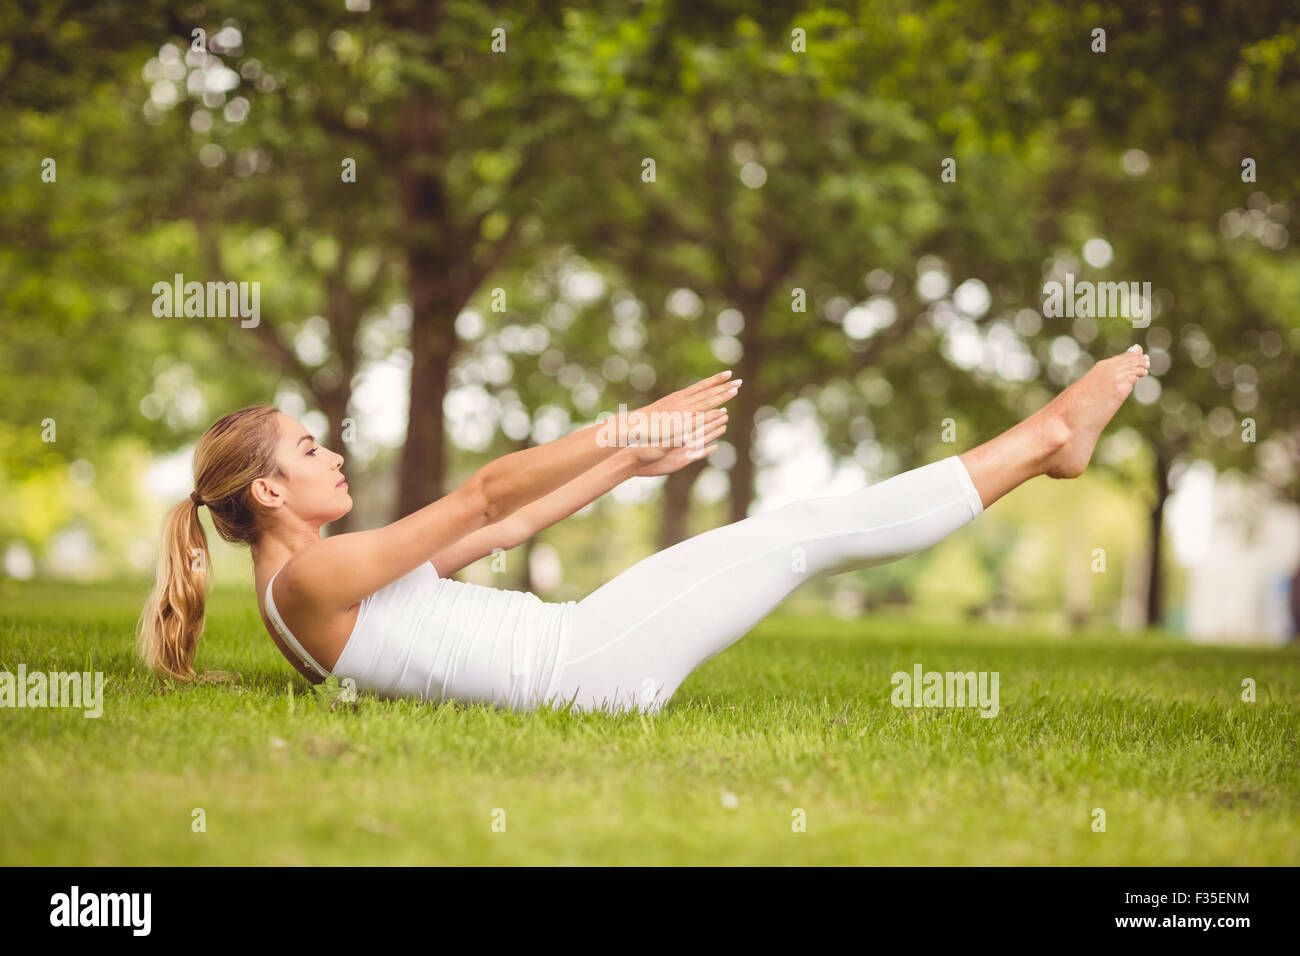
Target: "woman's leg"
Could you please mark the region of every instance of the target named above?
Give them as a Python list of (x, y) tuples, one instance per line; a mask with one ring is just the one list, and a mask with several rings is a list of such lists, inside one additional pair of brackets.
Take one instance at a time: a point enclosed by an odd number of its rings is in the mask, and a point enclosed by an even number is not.
[(574, 630), (556, 697), (580, 710), (659, 710), (691, 671), (738, 640), (804, 581), (895, 560), (933, 545), (974, 518), (999, 497), (1035, 475), (1072, 476), (1081, 472), (1101, 431), (1145, 369), (1145, 357), (1133, 352), (1104, 360), (1042, 410), (991, 441), (965, 453), (922, 466), (850, 494), (803, 500), (697, 535), (639, 562), (578, 603), (574, 610)]
[(557, 695), (577, 709), (659, 709), (691, 671), (741, 638), (801, 584), (813, 578), (894, 560), (931, 546), (982, 512), (979, 496), (958, 457), (948, 457), (849, 494), (799, 501), (695, 536), (644, 559), (580, 601), (574, 609), (573, 635)]

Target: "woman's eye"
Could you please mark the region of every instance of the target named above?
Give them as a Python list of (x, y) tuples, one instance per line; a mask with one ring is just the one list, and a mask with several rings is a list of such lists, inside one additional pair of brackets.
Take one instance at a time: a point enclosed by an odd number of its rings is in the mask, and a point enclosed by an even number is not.
[(317, 448), (313, 448), (307, 453), (310, 457), (310, 455), (314, 455), (315, 453), (318, 449)]

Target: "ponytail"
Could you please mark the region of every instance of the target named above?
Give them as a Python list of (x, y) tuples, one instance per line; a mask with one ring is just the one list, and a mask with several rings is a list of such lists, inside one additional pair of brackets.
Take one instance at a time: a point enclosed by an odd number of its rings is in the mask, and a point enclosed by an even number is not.
[(138, 650), (146, 666), (158, 676), (187, 681), (194, 679), (193, 661), (199, 639), (203, 633), (208, 584), (208, 554), (206, 534), (198, 515), (199, 503), (191, 497), (176, 505), (167, 516), (162, 533), (155, 585), (147, 600), (139, 622)]
[[(250, 406), (226, 415), (209, 428), (196, 445), (194, 460), (195, 491), (168, 513), (162, 533), (155, 585), (147, 600), (138, 625), (138, 653), (148, 668), (157, 675), (183, 681), (195, 680), (193, 661), (203, 629), (211, 563), (206, 533), (198, 515), (198, 507), (207, 505), (217, 535), (231, 543), (254, 545), (261, 535), (259, 517), (251, 497), (250, 484), (259, 477), (282, 475), (275, 456), (278, 434), (275, 406)], [(198, 680), (222, 680), (224, 672), (211, 672), (198, 676)]]

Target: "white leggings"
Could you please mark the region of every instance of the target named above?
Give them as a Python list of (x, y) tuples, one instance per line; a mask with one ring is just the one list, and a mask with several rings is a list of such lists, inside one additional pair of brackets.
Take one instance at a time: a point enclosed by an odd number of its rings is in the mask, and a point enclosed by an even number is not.
[(900, 559), (937, 543), (984, 511), (981, 500), (963, 463), (953, 455), (851, 493), (798, 501), (689, 538), (638, 563), (575, 604), (573, 634), (556, 698), (578, 710), (658, 712), (693, 670), (740, 639), (805, 581)]

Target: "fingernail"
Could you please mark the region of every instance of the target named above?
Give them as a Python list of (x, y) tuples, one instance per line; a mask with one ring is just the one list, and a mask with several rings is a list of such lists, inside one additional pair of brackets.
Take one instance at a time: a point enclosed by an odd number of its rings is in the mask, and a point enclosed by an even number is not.
[(722, 376), (724, 378), (731, 377), (732, 371), (728, 370), (724, 372), (723, 371)]

